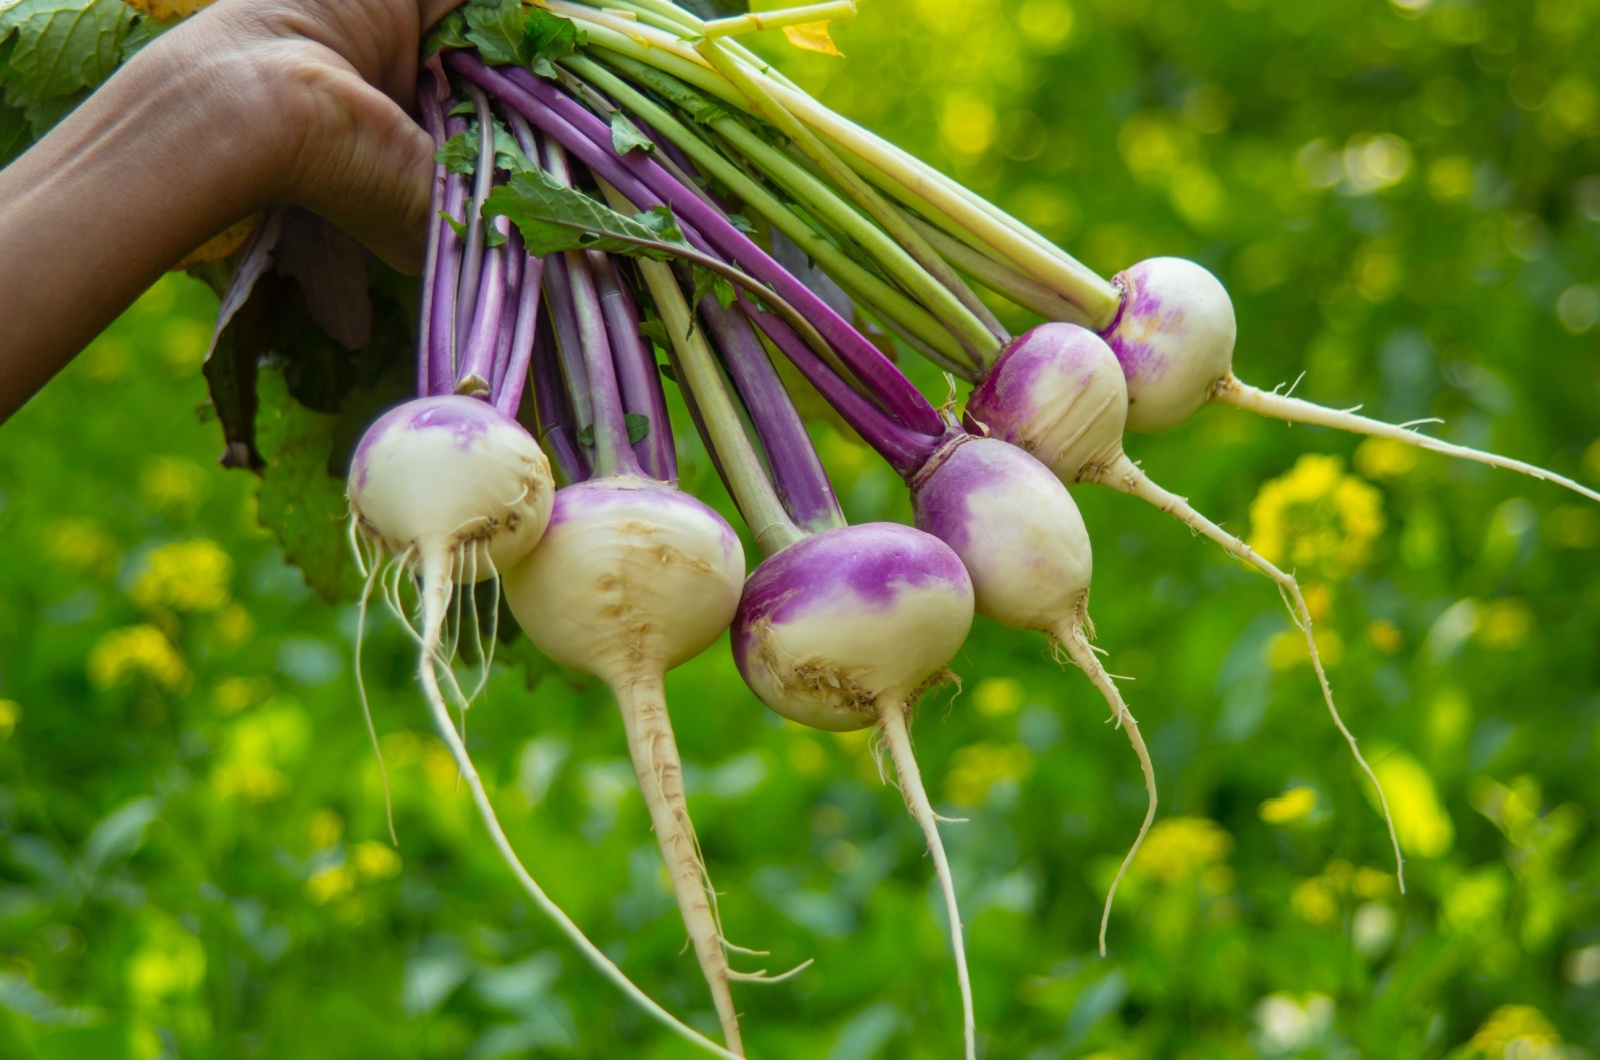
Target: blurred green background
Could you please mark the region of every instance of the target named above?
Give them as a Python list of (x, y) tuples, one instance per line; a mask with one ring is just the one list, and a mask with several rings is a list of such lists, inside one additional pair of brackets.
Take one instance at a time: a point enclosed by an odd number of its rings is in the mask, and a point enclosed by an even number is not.
[[(1138, 502), (1089, 487), (1077, 493), (1098, 552), (1093, 617), (1152, 749), (1163, 796), (1160, 823), (1118, 898), (1106, 960), (1093, 952), (1101, 898), (1144, 810), (1137, 765), (1083, 677), (1052, 662), (1044, 641), (979, 621), (956, 666), (964, 688), (930, 696), (916, 723), (918, 753), (945, 827), (964, 910), (986, 1057), (1583, 1057), (1600, 1055), (1600, 508), (1540, 482), (1218, 408), (1128, 448), (1155, 478), (1298, 569), (1310, 587), (1339, 704), (1385, 782), (1408, 857), (1408, 894), (1397, 894), (1386, 836), (1268, 584)], [(393, 786), (399, 849), (387, 843), (382, 790), (351, 676), (356, 610), (318, 600), (257, 521), (257, 479), (221, 469), (199, 372), (216, 300), (196, 281), (163, 279), (0, 434), (0, 1057), (685, 1057), (693, 1054), (621, 1001), (535, 914), (495, 858), (412, 687), (410, 643), (387, 617), (369, 625), (363, 667)], [(1241, 378), (1397, 420), (1443, 416), (1443, 434), (1600, 482), (1600, 4), (1589, 0), (865, 0), (858, 20), (835, 28), (846, 61), (772, 49), (817, 94), (992, 197), (1106, 274), (1154, 253), (1192, 256), (1216, 270), (1236, 297)], [(865, 742), (781, 724), (743, 688), (722, 643), (668, 679), (694, 812), (732, 941), (772, 952), (742, 967), (816, 965), (781, 986), (737, 986), (752, 1057), (841, 1059), (958, 1056), (959, 1011), (941, 914), (919, 833), (875, 770)], [(701, 1027), (714, 1029), (604, 689), (535, 660), (525, 641), (504, 653), (468, 733), (510, 834), (539, 880), (639, 983)], [(853, 520), (908, 517), (903, 487), (868, 454), (819, 424), (817, 437)], [(727, 508), (698, 449), (686, 438), (685, 484)]]

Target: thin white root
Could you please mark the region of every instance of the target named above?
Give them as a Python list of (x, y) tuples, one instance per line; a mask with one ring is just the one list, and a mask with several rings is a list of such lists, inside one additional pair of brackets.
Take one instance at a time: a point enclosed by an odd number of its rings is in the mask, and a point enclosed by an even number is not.
[(375, 562), (369, 567), (363, 562), (364, 584), (358, 607), (358, 620), (354, 653), (355, 678), (364, 719), (379, 768), (383, 788), (387, 827), (393, 844), (398, 848), (398, 839), (394, 819), (392, 793), (386, 766), (371, 710), (362, 670), (362, 652), (366, 620), (371, 593), (380, 574), (380, 567)]
[(635, 770), (686, 929), (711, 993), (729, 1051), (737, 1055), (744, 1055), (737, 1014), (729, 985), (735, 977), (730, 968), (715, 908), (715, 900), (689, 814), (683, 785), (682, 768), (666, 705), (661, 676), (655, 676), (614, 687)]
[[(738, 1055), (716, 1044), (673, 1016), (630, 980), (545, 893), (524, 866), (504, 832), (466, 748), (456, 732), (442, 694), (435, 668), (439, 635), (449, 590), (436, 570), (434, 582), (440, 587), (424, 595), (424, 625), (430, 632), (420, 657), (419, 675), (436, 729), (452, 754), (496, 848), (536, 906), (548, 917), (599, 973), (637, 1005), (673, 1033), (709, 1053), (727, 1060), (739, 1060)], [(424, 585), (429, 587), (428, 569), (424, 568)]]
[(1082, 624), (1075, 621), (1070, 627), (1052, 633), (1052, 639), (1063, 648), (1105, 699), (1120, 727), (1124, 730), (1135, 753), (1144, 776), (1147, 794), (1147, 810), (1135, 839), (1120, 865), (1105, 898), (1099, 932), (1099, 954), (1104, 957), (1107, 951), (1106, 942), (1110, 916), (1118, 887), (1137, 855), (1154, 821), (1158, 804), (1157, 787), (1152, 763), (1137, 722), (1128, 710), (1119, 691), (1100, 663), (1089, 642)]
[(1274, 582), (1296, 627), (1301, 631), (1328, 711), (1337, 729), (1344, 738), (1354, 758), (1375, 788), (1393, 849), (1399, 891), (1405, 892), (1402, 855), (1393, 818), (1381, 785), (1359, 749), (1355, 738), (1344, 723), (1337, 709), (1315, 640), (1310, 616), (1297, 580), (1257, 553), (1240, 539), (1228, 533), (1196, 511), (1183, 499), (1155, 484), (1139, 470), (1124, 459), (1125, 466), (1115, 467), (1100, 480), (1152, 504), (1181, 521), (1193, 531), (1206, 537)]
[(1212, 399), (1272, 418), (1323, 426), (1355, 433), (1391, 439), (1445, 455), (1517, 472), (1541, 480), (1555, 483), (1595, 501), (1600, 501), (1600, 493), (1573, 480), (1527, 463), (1451, 443), (1398, 426), (1348, 412), (1331, 409), (1299, 399), (1267, 392), (1246, 384), (1230, 375), (1213, 388)]
[(915, 759), (909, 734), (906, 707), (897, 701), (879, 705), (879, 731), (888, 747), (900, 789), (908, 808), (922, 830), (935, 865), (936, 873), (945, 901), (963, 1011), (963, 1033), (967, 1060), (976, 1059), (976, 1033), (975, 1014), (960, 915), (952, 875), (936, 822), (936, 815), (927, 796)]

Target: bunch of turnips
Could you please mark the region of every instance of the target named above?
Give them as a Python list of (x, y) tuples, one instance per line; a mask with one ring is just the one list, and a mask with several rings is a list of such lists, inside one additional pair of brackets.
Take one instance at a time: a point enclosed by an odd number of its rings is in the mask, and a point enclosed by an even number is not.
[[(1168, 431), (1209, 402), (1375, 436), (1532, 475), (1600, 500), (1600, 494), (1535, 467), (1242, 383), (1232, 372), (1235, 320), (1227, 291), (1193, 261), (1154, 257), (1104, 279), (994, 205), (819, 103), (738, 42), (741, 35), (775, 29), (803, 48), (831, 50), (826, 23), (853, 14), (852, 0), (705, 21), (672, 1), (472, 0), (436, 27), (425, 45), (417, 113), (437, 145), (432, 224), (414, 324), (414, 396), (374, 417), (348, 463), (349, 536), (364, 580), (363, 620), (375, 593), (414, 635), (421, 691), (500, 852), (530, 895), (604, 975), (675, 1032), (718, 1056), (743, 1056), (735, 983), (783, 978), (737, 968), (749, 953), (727, 943), (688, 807), (663, 677), (731, 632), (732, 658), (752, 694), (781, 717), (825, 731), (871, 730), (926, 844), (946, 906), (969, 1060), (979, 1040), (955, 887), (909, 735), (918, 698), (945, 682), (976, 614), (1044, 637), (1060, 659), (1082, 668), (1136, 754), (1149, 799), (1143, 824), (1104, 899), (1101, 952), (1116, 887), (1156, 814), (1156, 778), (1138, 725), (1093, 644), (1091, 541), (1068, 487), (1094, 482), (1153, 504), (1270, 580), (1303, 638), (1329, 714), (1376, 791), (1404, 888), (1399, 846), (1381, 790), (1337, 712), (1298, 581), (1151, 479), (1123, 452), (1124, 433)], [(722, 1028), (719, 1046), (644, 995), (544, 894), (505, 836), (470, 759), (461, 727), (489, 669), (501, 594), (524, 634), (552, 661), (601, 679), (613, 692), (671, 886)], [(915, 523), (848, 525), (790, 391), (810, 389), (906, 482)], [(272, 211), (234, 260), (208, 375), (217, 394), (248, 393), (258, 359), (242, 312), (299, 222)], [(676, 387), (745, 525), (746, 537), (679, 486), (666, 387)], [(890, 341), (971, 388), (934, 404), (883, 351)], [(218, 401), (236, 463), (254, 462), (248, 403)], [(1044, 320), (1012, 336), (989, 307), (998, 297)], [(352, 385), (336, 371), (317, 384), (298, 361), (297, 397)], [(307, 297), (307, 313), (333, 335), (339, 310)]]

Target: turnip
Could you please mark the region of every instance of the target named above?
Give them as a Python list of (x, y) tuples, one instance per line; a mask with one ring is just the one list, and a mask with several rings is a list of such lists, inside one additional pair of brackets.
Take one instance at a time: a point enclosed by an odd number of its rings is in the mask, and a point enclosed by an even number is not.
[[(642, 261), (639, 265), (660, 312), (684, 380), (701, 409), (701, 418), (736, 500), (767, 556), (745, 582), (733, 626), (733, 658), (750, 689), (770, 708), (793, 721), (834, 732), (874, 728), (887, 744), (901, 791), (928, 844), (946, 906), (961, 995), (966, 1056), (976, 1057), (976, 1028), (960, 915), (949, 865), (909, 739), (910, 711), (922, 693), (950, 678), (946, 666), (965, 639), (973, 618), (973, 586), (958, 557), (933, 536), (896, 524), (838, 526), (815, 533), (802, 529), (786, 508), (743, 429), (702, 329), (691, 330), (692, 315), (668, 266)], [(791, 496), (833, 499), (825, 485), (802, 491), (796, 480), (821, 469), (802, 434), (796, 440), (783, 425), (794, 413), (778, 390), (746, 399), (762, 442), (774, 453), (776, 438), (786, 439)], [(778, 384), (758, 379), (754, 364), (737, 369), (730, 362), (730, 374), (761, 390)], [(733, 361), (766, 356), (759, 348), (736, 343), (723, 351)], [(737, 329), (739, 325), (724, 318), (718, 329)]]
[(1570, 479), (1529, 464), (1434, 438), (1409, 428), (1358, 415), (1355, 410), (1338, 410), (1243, 383), (1231, 371), (1236, 327), (1231, 299), (1217, 278), (1195, 262), (1163, 256), (1138, 263), (1113, 277), (1123, 295), (1116, 317), (1102, 333), (1116, 355), (1128, 382), (1128, 430), (1144, 433), (1162, 432), (1181, 423), (1208, 401), (1227, 404), (1273, 418), (1391, 439), (1438, 453), (1515, 471), (1560, 485), (1598, 501), (1600, 494)]
[[(540, 888), (510, 844), (460, 734), (453, 725), (440, 686), (441, 668), (465, 708), (449, 668), (453, 647), (446, 651), (443, 634), (458, 587), (468, 587), (522, 561), (540, 540), (551, 519), (554, 498), (549, 462), (534, 439), (516, 420), (535, 343), (542, 263), (525, 255), (514, 238), (489, 251), (501, 260), (476, 270), (480, 312), (458, 348), (458, 288), (466, 286), (452, 226), (442, 217), (430, 240), (424, 283), (418, 381), (423, 395), (384, 414), (367, 431), (356, 448), (348, 484), (352, 537), (366, 582), (359, 607), (362, 623), (385, 556), (393, 576), (385, 591), (395, 611), (420, 643), (418, 674), (435, 725), (453, 756), (498, 852), (535, 903), (610, 982), (676, 1034), (718, 1056), (735, 1056), (679, 1021), (634, 985)], [(438, 143), (444, 139), (443, 92), (423, 90), (420, 101), (426, 125)], [(420, 628), (412, 627), (401, 606), (399, 582), (407, 573), (419, 584)], [(461, 204), (442, 163), (434, 176), (438, 202)], [(360, 635), (357, 631), (357, 678), (365, 708), (365, 688), (360, 683)]]
[(1312, 631), (1311, 619), (1297, 580), (1198, 513), (1182, 498), (1153, 483), (1123, 452), (1122, 440), (1129, 409), (1125, 376), (1112, 349), (1091, 331), (1068, 323), (1039, 325), (1010, 344), (971, 395), (965, 413), (971, 426), (1032, 453), (1065, 484), (1095, 481), (1153, 504), (1273, 580), (1284, 594), (1294, 622), (1302, 632), (1329, 714), (1375, 788), (1389, 829), (1401, 888), (1405, 887), (1401, 853), (1383, 791), (1337, 711)]
[(1092, 648), (1093, 624), (1088, 611), (1093, 555), (1088, 533), (1074, 501), (1052, 472), (1026, 452), (1003, 441), (956, 433), (911, 480), (916, 525), (953, 547), (973, 579), (978, 613), (1010, 627), (1044, 633), (1054, 647), (1080, 667), (1109, 705), (1114, 723), (1124, 728), (1144, 773), (1148, 806), (1139, 831), (1105, 897), (1099, 935), (1100, 952), (1104, 955), (1109, 918), (1116, 890), (1154, 820), (1158, 800), (1152, 764), (1138, 725)]
[[(708, 876), (688, 812), (680, 760), (663, 693), (666, 672), (701, 653), (729, 627), (746, 570), (742, 547), (734, 531), (709, 506), (644, 473), (629, 438), (613, 348), (593, 273), (608, 264), (595, 253), (575, 250), (563, 253), (582, 358), (591, 396), (594, 445), (593, 478), (557, 491), (549, 526), (539, 548), (506, 574), (507, 600), (520, 625), (539, 649), (558, 663), (600, 678), (612, 689), (618, 703), (631, 756), (680, 911), (707, 981), (729, 1051), (743, 1052), (730, 986), (732, 977)], [(542, 163), (558, 180), (569, 180), (564, 152), (546, 141)], [(635, 331), (622, 356), (647, 357)], [(647, 430), (670, 440), (669, 424), (649, 422)]]

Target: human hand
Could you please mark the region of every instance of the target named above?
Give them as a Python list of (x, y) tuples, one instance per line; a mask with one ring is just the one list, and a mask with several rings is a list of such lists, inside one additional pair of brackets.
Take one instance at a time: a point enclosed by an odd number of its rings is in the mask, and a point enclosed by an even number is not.
[(425, 235), (434, 146), (407, 113), (414, 99), (420, 36), (462, 0), (220, 0), (167, 34), (135, 59), (133, 63), (202, 69), (226, 111), (217, 120), (249, 121), (258, 132), (251, 144), (257, 182), (251, 206), (282, 203), (307, 207), (354, 235), (390, 264), (410, 273), (418, 267)]
[(274, 204), (302, 205), (341, 226), (398, 269), (417, 271), (424, 248), (434, 145), (404, 110), (413, 100), (420, 36), (461, 0), (220, 0), (149, 44), (38, 143), (0, 171), (0, 421), (4, 421), (166, 270), (207, 239), (247, 215)]

